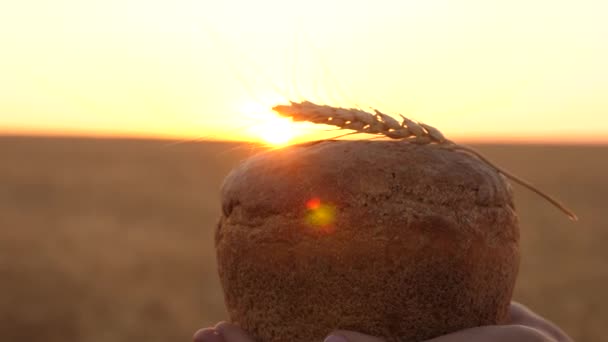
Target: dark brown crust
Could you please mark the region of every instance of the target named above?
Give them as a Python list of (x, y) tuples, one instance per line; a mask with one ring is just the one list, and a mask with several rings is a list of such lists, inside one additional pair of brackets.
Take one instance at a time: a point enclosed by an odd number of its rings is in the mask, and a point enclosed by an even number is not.
[[(216, 234), (216, 243), (219, 271), (231, 320), (238, 323), (259, 342), (301, 342), (321, 341), (333, 329), (347, 329), (384, 337), (390, 341), (419, 341), (465, 328), (505, 322), (519, 264), (519, 232), (510, 187), (495, 170), (470, 156), (440, 149), (433, 145), (421, 146), (395, 141), (330, 141), (316, 144), (294, 146), (254, 156), (241, 164), (226, 179), (222, 189), (222, 215)], [(306, 223), (306, 201), (316, 197), (336, 208), (336, 220), (333, 226), (321, 229)]]

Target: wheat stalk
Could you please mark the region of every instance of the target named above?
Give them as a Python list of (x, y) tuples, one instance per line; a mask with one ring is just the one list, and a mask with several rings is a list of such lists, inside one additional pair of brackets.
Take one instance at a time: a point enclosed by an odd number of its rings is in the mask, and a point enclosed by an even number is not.
[(458, 144), (448, 139), (435, 127), (409, 119), (400, 114), (402, 121), (400, 122), (391, 116), (376, 110), (372, 113), (358, 109), (333, 107), (326, 105), (318, 105), (311, 102), (305, 101), (300, 103), (292, 102), (288, 105), (280, 105), (273, 107), (274, 111), (283, 116), (290, 117), (295, 121), (305, 121), (336, 126), (342, 129), (353, 130), (350, 134), (363, 133), (385, 136), (389, 138), (402, 140), (417, 144), (434, 144), (441, 148), (459, 152), (467, 153), (476, 157), (493, 168), (499, 173), (539, 195), (563, 212), (573, 221), (578, 220), (576, 214), (567, 208), (558, 200), (537, 188), (530, 183), (499, 167), (473, 148)]

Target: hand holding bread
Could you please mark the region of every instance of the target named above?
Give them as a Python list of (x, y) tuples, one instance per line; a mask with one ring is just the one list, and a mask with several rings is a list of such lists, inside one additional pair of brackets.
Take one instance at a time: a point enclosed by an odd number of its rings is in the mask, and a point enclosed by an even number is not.
[[(539, 316), (521, 304), (513, 302), (510, 306), (510, 320), (507, 325), (497, 326), (486, 326), (467, 329), (428, 340), (425, 342), (573, 342), (559, 327)], [(222, 321), (214, 327), (205, 328), (196, 332), (194, 336), (194, 342), (255, 342), (240, 327)], [(385, 342), (382, 338), (366, 335), (351, 331), (336, 331), (331, 333), (325, 338), (323, 342)]]

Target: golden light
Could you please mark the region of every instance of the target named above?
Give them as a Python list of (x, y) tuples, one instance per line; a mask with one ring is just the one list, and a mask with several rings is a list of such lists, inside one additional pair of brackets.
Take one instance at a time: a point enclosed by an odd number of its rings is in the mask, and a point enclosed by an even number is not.
[(310, 225), (317, 229), (330, 233), (334, 230), (334, 224), (336, 216), (336, 207), (328, 203), (324, 203), (318, 198), (312, 198), (306, 202), (306, 207), (307, 211), (306, 216), (306, 222)]
[(280, 102), (271, 102), (269, 100), (267, 104), (257, 103), (246, 103), (240, 109), (245, 121), (253, 122), (246, 130), (248, 135), (267, 144), (275, 146), (280, 146), (288, 144), (292, 139), (301, 134), (296, 125), (288, 118), (281, 117), (276, 113), (271, 110), (272, 106)]
[(266, 143), (276, 146), (286, 145), (288, 143), (296, 136), (296, 132), (294, 130), (293, 123), (289, 119), (277, 117), (274, 117), (259, 125), (254, 126), (249, 130), (253, 133), (260, 139)]

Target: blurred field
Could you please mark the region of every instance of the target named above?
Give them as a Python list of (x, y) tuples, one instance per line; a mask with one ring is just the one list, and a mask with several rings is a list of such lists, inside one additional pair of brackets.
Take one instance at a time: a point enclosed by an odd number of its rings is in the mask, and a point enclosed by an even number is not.
[[(170, 145), (165, 141), (0, 137), (0, 322), (0, 341), (189, 341), (193, 330), (226, 318), (220, 286), (216, 275), (213, 230), (219, 211), (219, 184), (230, 168), (254, 150), (250, 147), (224, 143), (193, 143)], [(515, 297), (560, 325), (578, 341), (604, 341), (608, 310), (608, 220), (605, 216), (608, 193), (608, 146), (479, 146), (478, 147), (495, 161), (561, 198), (579, 214), (581, 221), (574, 225), (558, 211), (528, 192), (516, 187), (517, 205), (521, 220), (523, 259)]]

